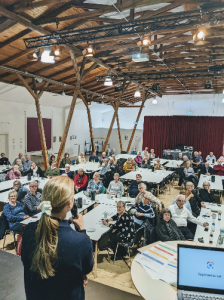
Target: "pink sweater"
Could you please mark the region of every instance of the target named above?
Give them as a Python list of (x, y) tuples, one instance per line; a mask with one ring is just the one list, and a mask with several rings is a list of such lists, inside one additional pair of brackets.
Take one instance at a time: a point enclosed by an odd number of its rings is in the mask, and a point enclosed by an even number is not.
[(8, 181), (6, 180), (20, 179), (21, 177), (21, 173), (19, 172), (15, 172), (14, 174), (13, 170), (10, 170), (7, 174), (5, 180)]
[(142, 158), (139, 156), (140, 157), (136, 156), (135, 159), (136, 163), (141, 163), (142, 162)]

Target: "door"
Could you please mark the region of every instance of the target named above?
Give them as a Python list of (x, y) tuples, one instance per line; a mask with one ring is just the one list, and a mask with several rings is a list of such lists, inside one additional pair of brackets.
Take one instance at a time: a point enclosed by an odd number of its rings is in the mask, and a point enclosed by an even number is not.
[(3, 153), (1, 152), (5, 153), (6, 157), (8, 157), (8, 135), (4, 134), (0, 134), (0, 153)]

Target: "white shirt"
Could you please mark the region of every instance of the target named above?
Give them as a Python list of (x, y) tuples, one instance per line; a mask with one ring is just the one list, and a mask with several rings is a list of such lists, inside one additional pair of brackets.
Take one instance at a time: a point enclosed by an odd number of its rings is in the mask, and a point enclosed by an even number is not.
[(209, 154), (206, 158), (206, 161), (212, 161), (214, 158), (215, 163), (216, 162), (216, 158), (213, 154), (212, 158)]
[(185, 204), (181, 209), (176, 205), (178, 204), (174, 204), (168, 207), (168, 208), (171, 212), (172, 216), (172, 220), (176, 223), (178, 227), (187, 227), (187, 220), (189, 220), (194, 223), (199, 225), (203, 226), (203, 222), (200, 221), (194, 217), (186, 207)]
[(141, 154), (142, 159), (144, 159), (145, 156), (147, 156), (148, 158), (149, 154), (148, 150), (146, 155), (144, 155), (144, 151), (146, 150), (143, 150)]

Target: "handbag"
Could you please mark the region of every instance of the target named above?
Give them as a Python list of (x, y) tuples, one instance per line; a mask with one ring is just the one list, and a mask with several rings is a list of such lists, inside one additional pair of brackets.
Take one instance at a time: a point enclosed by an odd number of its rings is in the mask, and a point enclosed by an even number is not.
[(25, 226), (24, 224), (21, 228), (21, 233), (18, 235), (17, 240), (16, 254), (17, 256), (21, 256), (22, 242), (22, 236)]

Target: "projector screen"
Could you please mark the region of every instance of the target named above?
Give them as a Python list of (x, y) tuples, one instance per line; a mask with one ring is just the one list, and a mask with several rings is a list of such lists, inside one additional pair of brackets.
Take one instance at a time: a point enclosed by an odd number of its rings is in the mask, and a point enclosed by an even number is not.
[[(27, 152), (38, 151), (42, 150), (41, 145), (39, 130), (38, 125), (38, 119), (36, 118), (27, 118)], [(52, 120), (43, 118), (43, 123), (46, 141), (47, 149), (50, 149), (51, 147), (51, 142), (52, 138), (51, 133), (51, 124)]]

